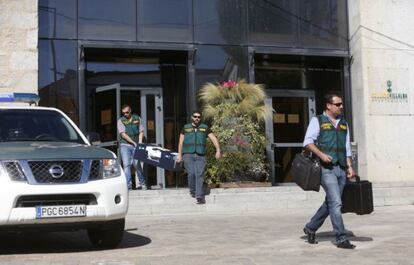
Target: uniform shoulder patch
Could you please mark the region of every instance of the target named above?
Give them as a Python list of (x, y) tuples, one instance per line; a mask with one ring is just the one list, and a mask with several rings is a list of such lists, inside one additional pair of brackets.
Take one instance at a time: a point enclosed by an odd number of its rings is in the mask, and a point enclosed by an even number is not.
[(325, 130), (329, 130), (333, 128), (333, 125), (332, 124), (328, 122), (329, 123), (323, 123), (320, 125), (321, 129)]

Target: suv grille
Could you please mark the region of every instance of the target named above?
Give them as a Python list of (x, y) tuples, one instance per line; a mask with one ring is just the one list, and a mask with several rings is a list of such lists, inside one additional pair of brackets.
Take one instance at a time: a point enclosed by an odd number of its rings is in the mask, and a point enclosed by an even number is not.
[(18, 162), (12, 161), (7, 161), (9, 162), (4, 162), (3, 165), (4, 165), (9, 176), (12, 180), (24, 180), (24, 175), (20, 166)]
[[(32, 171), (34, 177), (37, 183), (60, 183), (79, 182), (81, 178), (82, 166), (82, 161), (76, 160), (72, 161), (27, 161)], [(61, 177), (55, 176), (53, 177), (49, 170), (53, 167), (59, 166), (63, 169), (63, 173)]]
[(89, 180), (93, 180), (102, 179), (101, 166), (100, 160), (93, 160), (91, 164), (90, 174), (89, 176)]

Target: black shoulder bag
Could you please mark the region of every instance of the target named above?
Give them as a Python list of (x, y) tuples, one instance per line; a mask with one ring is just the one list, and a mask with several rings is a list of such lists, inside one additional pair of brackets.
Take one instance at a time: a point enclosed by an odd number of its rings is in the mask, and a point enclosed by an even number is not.
[[(300, 153), (296, 154), (293, 160), (290, 173), (293, 177), (294, 182), (304, 190), (307, 191), (313, 190), (318, 192), (320, 190), (321, 168), (320, 159), (312, 154), (313, 153), (304, 150)], [(321, 117), (317, 116), (319, 124), (321, 124)]]
[(320, 189), (321, 170), (321, 166), (318, 158), (313, 157), (311, 153), (304, 151), (300, 153), (296, 154), (293, 160), (290, 173), (293, 177), (294, 182), (304, 190), (307, 191), (313, 190), (314, 191), (319, 191)]

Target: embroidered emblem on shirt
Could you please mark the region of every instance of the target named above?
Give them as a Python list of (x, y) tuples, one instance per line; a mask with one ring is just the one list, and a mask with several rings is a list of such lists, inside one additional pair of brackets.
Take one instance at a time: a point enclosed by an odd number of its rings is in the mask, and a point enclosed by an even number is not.
[(332, 129), (333, 125), (332, 127), (332, 124), (328, 123), (322, 123), (321, 125), (321, 129), (326, 130)]

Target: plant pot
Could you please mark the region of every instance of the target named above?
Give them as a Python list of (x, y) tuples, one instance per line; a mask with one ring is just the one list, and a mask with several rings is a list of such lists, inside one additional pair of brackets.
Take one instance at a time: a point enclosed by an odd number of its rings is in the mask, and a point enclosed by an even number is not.
[(269, 182), (264, 182), (246, 181), (242, 181), (240, 182), (228, 182), (220, 183), (219, 186), (221, 188), (243, 188), (260, 187), (271, 187), (273, 183)]

